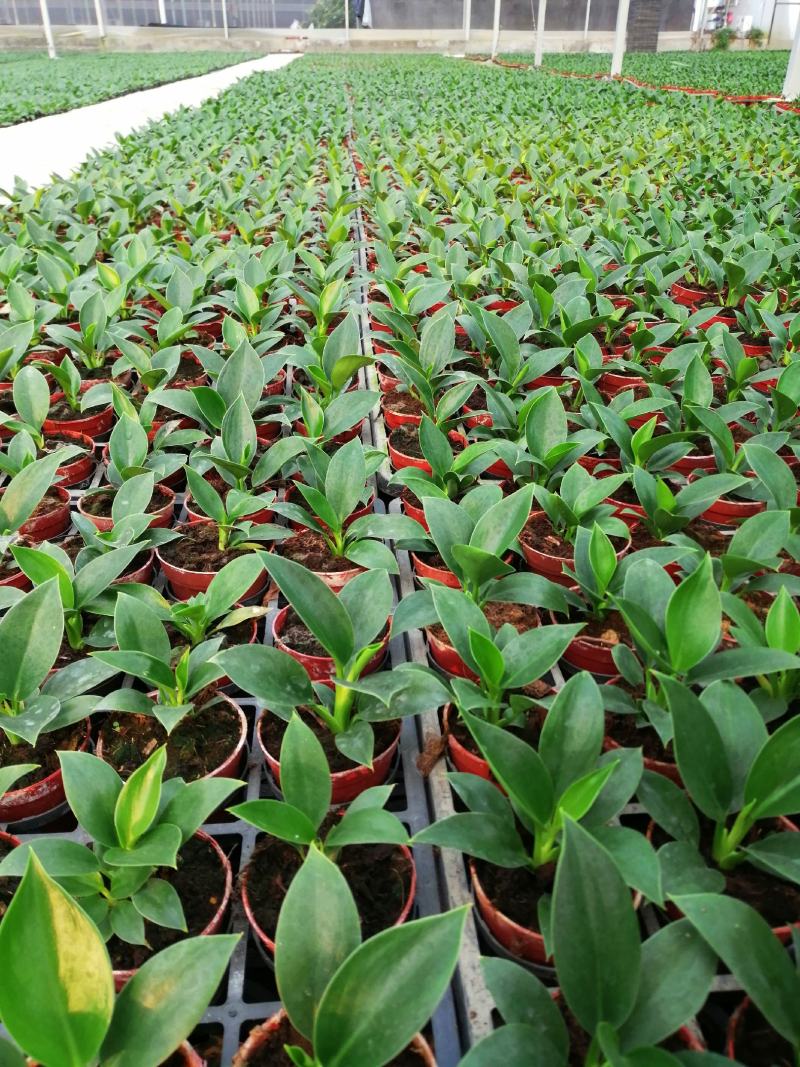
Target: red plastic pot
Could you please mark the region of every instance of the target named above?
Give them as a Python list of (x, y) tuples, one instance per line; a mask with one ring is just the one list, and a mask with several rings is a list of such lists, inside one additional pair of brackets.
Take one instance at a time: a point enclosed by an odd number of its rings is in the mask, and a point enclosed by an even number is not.
[(402, 425), (412, 425), (417, 426), (421, 424), (422, 419), (421, 415), (398, 412), (391, 409), (386, 403), (386, 393), (381, 399), (381, 409), (386, 426), (391, 430), (395, 429)]
[[(233, 875), (230, 862), (217, 841), (202, 830), (198, 830), (195, 836), (211, 845), (217, 859), (225, 874), (225, 888), (222, 899), (210, 921), (200, 933), (200, 936), (211, 936), (221, 932), (232, 893), (233, 885)], [(138, 968), (127, 970), (114, 970), (114, 977), (115, 988), (118, 993), (134, 975)]]
[[(275, 943), (263, 930), (258, 923), (250, 902), (248, 890), (248, 872), (246, 868), (240, 879), (242, 904), (249, 924), (269, 956), (274, 956)], [(415, 899), (417, 880), (416, 868), (412, 854), (409, 848), (404, 845), (397, 846), (411, 865), (411, 881), (408, 895), (398, 917), (393, 926), (402, 925), (407, 919), (411, 911)]]
[(446, 568), (432, 566), (424, 562), (418, 554), (411, 552), (411, 559), (414, 572), (417, 577), (423, 579), (431, 579), (436, 581), (443, 585), (456, 589), (460, 588), (460, 584), (458, 578), (450, 571)]
[[(683, 788), (683, 782), (676, 764), (645, 757), (643, 759), (645, 769), (658, 774), (673, 781), (679, 787)], [(603, 751), (612, 751), (622, 747), (612, 738), (605, 736), (603, 742)], [(613, 684), (613, 679), (606, 683), (607, 684)]]
[(704, 290), (684, 285), (678, 282), (673, 282), (670, 288), (670, 293), (675, 303), (694, 309), (703, 300), (708, 297)]
[(154, 570), (155, 550), (149, 550), (147, 561), (139, 567), (132, 571), (126, 572), (112, 582), (111, 584), (133, 583), (142, 584), (150, 584)]
[[(247, 1067), (252, 1062), (252, 1058), (268, 1043), (283, 1024), (286, 1013), (282, 1010), (252, 1030), (233, 1058), (231, 1067)], [(420, 1067), (437, 1067), (434, 1055), (429, 1045), (422, 1035), (418, 1034), (413, 1040), (410, 1046), (416, 1052), (420, 1062)]]
[(70, 512), (71, 499), (68, 490), (60, 486), (56, 485), (50, 490), (58, 495), (60, 502), (45, 513), (34, 518), (30, 518), (20, 527), (19, 534), (31, 541), (36, 543), (58, 537), (68, 529), (71, 521)]
[(69, 432), (62, 432), (61, 436), (69, 439), (69, 443), (82, 448), (86, 450), (86, 454), (77, 456), (57, 469), (58, 480), (56, 484), (66, 488), (77, 485), (90, 479), (95, 469), (95, 443), (92, 438), (84, 434)]
[[(205, 592), (217, 572), (213, 571), (199, 571), (175, 566), (167, 562), (163, 557), (160, 551), (156, 548), (156, 555), (160, 567), (168, 581), (175, 597), (179, 600), (186, 600), (197, 593)], [(247, 600), (255, 596), (263, 590), (267, 583), (266, 571), (258, 578), (241, 598)]]
[[(290, 607), (286, 606), (278, 611), (273, 621), (272, 628), (273, 642), (274, 646), (285, 652), (303, 666), (312, 681), (327, 681), (333, 678), (337, 672), (332, 658), (327, 656), (314, 656), (299, 652), (283, 642), (281, 638), (285, 628), (286, 620)], [(388, 629), (380, 647), (364, 669), (362, 675), (371, 674), (379, 668), (384, 659), (389, 639)]]
[[(431, 473), (431, 468), (428, 462), (423, 458), (413, 457), (401, 452), (393, 446), (390, 437), (387, 441), (388, 450), (392, 467), (397, 471), (409, 467), (413, 467)], [(467, 438), (462, 434), (457, 431), (450, 431), (448, 437), (452, 443), (459, 443), (466, 447), (467, 443)]]
[[(569, 664), (579, 670), (586, 670), (592, 673), (610, 677), (617, 675), (618, 671), (613, 659), (612, 652), (613, 644), (603, 639), (579, 634), (569, 644), (562, 657)], [(556, 616), (551, 612), (551, 622), (558, 623)]]
[[(33, 818), (44, 819), (65, 801), (65, 794), (61, 769), (30, 785), (8, 791), (0, 800), (0, 822), (12, 824)], [(88, 750), (90, 739), (90, 721), (87, 717), (84, 724), (85, 732), (79, 751)]]
[(485, 310), (502, 314), (506, 313), (519, 306), (520, 302), (516, 300), (508, 299), (496, 299), (485, 305)]
[(727, 499), (723, 497), (716, 501), (711, 507), (701, 514), (701, 518), (718, 525), (731, 525), (766, 510), (766, 501), (742, 501)]
[(435, 636), (430, 628), (426, 627), (424, 632), (426, 637), (428, 650), (435, 663), (443, 670), (450, 674), (477, 682), (477, 677), (464, 662), (453, 646)]
[[(364, 568), (358, 566), (354, 566), (343, 570), (327, 572), (319, 571), (312, 571), (334, 592), (338, 592), (350, 581), (357, 575), (363, 572)], [(277, 550), (281, 554), (281, 548), (290, 545), (295, 538), (303, 535), (298, 534), (291, 537), (280, 543)]]
[(457, 717), (452, 704), (448, 703), (444, 708), (443, 717), (443, 726), (447, 741), (448, 754), (451, 762), (457, 771), (473, 774), (485, 780), (494, 781), (488, 762), (480, 756), (476, 755), (463, 745), (450, 730), (451, 717)]
[(275, 396), (283, 394), (285, 390), (286, 374), (286, 370), (282, 367), (273, 380), (265, 385), (262, 396)]
[[(113, 406), (109, 405), (92, 414), (87, 414), (78, 419), (62, 420), (46, 419), (43, 424), (43, 429), (46, 434), (61, 433), (72, 433), (83, 434), (94, 439), (111, 430), (114, 418)], [(51, 405), (63, 398), (63, 392), (55, 392), (51, 398)], [(98, 383), (89, 382), (81, 385), (81, 394)]]
[(33, 585), (23, 571), (18, 569), (12, 572), (4, 578), (0, 578), (0, 588), (15, 588), (23, 590), (29, 590)]
[[(371, 768), (361, 765), (342, 771), (332, 772), (332, 805), (342, 805), (350, 802), (367, 789), (384, 783), (388, 777), (400, 738), (400, 726), (398, 726), (396, 737), (386, 749), (374, 756)], [(256, 733), (257, 739), (265, 759), (276, 784), (280, 785), (280, 762), (268, 750), (263, 737), (263, 729), (268, 729), (270, 713), (265, 710), (257, 720)]]
[(428, 532), (428, 526), (425, 517), (424, 510), (410, 503), (406, 498), (405, 494), (401, 494), (401, 504), (404, 514), (418, 522)]
[(382, 393), (389, 393), (402, 384), (400, 380), (377, 367), (377, 375), (380, 389)]
[(491, 902), (480, 881), (474, 860), (470, 859), (469, 863), (471, 882), (478, 911), (490, 932), (497, 942), (513, 956), (535, 964), (544, 965), (551, 961), (545, 950), (544, 939), (540, 933), (517, 923), (504, 914)]
[[(159, 486), (160, 490), (169, 496), (169, 502), (154, 512), (147, 513), (153, 516), (149, 524), (149, 528), (169, 528), (172, 523), (174, 512), (175, 492), (163, 484)], [(94, 515), (85, 510), (85, 500), (92, 496), (92, 491), (78, 499), (77, 505), (79, 513), (89, 520), (99, 531), (104, 532), (113, 529), (114, 523), (110, 516), (100, 516)], [(105, 488), (93, 492), (106, 492)]]
[(264, 422), (256, 425), (256, 434), (257, 440), (263, 444), (270, 443), (278, 438), (281, 432), (281, 425), (277, 422)]

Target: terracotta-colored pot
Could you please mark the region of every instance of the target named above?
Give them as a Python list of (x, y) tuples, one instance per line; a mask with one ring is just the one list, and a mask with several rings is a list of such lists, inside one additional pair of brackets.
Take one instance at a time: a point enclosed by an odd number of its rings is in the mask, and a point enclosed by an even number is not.
[[(210, 936), (220, 933), (223, 927), (233, 888), (233, 874), (230, 862), (217, 841), (202, 830), (198, 830), (195, 836), (211, 845), (217, 860), (225, 873), (225, 886), (223, 897), (210, 921), (200, 933), (200, 936)], [(125, 970), (114, 970), (114, 983), (118, 993), (134, 975), (139, 968)]]
[[(28, 786), (8, 791), (0, 800), (0, 822), (11, 824), (34, 818), (43, 819), (51, 813), (65, 801), (65, 794), (61, 769)], [(90, 741), (90, 721), (87, 717), (84, 724), (85, 731), (79, 751), (87, 751)]]
[(92, 438), (84, 434), (69, 432), (62, 432), (61, 436), (69, 439), (69, 444), (85, 449), (85, 454), (76, 456), (57, 469), (58, 480), (56, 484), (64, 488), (68, 488), (89, 480), (94, 472), (96, 463), (95, 458), (95, 443)]
[(428, 526), (423, 509), (412, 504), (407, 499), (404, 492), (401, 496), (401, 504), (404, 514), (418, 522), (428, 532)]
[[(263, 947), (270, 956), (274, 956), (275, 944), (259, 925), (252, 908), (248, 890), (248, 869), (244, 870), (240, 880), (242, 904), (250, 926)], [(415, 900), (417, 880), (416, 868), (411, 850), (405, 844), (397, 846), (411, 865), (411, 881), (408, 895), (398, 916), (393, 926), (402, 925), (407, 919), (412, 909)]]
[[(282, 641), (281, 636), (285, 628), (286, 620), (290, 607), (286, 606), (278, 611), (273, 621), (272, 628), (273, 642), (274, 646), (285, 652), (303, 666), (312, 681), (327, 681), (335, 677), (336, 671), (333, 659), (327, 656), (315, 656), (302, 653), (294, 649)], [(369, 662), (362, 672), (362, 676), (373, 673), (379, 668), (385, 657), (389, 639), (388, 629), (381, 642), (381, 646)]]
[(469, 859), (471, 883), (478, 911), (490, 932), (497, 942), (513, 956), (538, 965), (546, 965), (552, 961), (546, 954), (544, 939), (538, 931), (522, 926), (511, 919), (494, 906), (484, 889), (479, 879), (474, 859)]
[(434, 635), (430, 626), (424, 629), (429, 655), (439, 667), (447, 673), (473, 681), (477, 681), (477, 676), (465, 663), (453, 646)]
[[(364, 568), (358, 566), (354, 566), (343, 570), (330, 572), (316, 571), (313, 572), (334, 592), (338, 592), (350, 581), (359, 574), (363, 572)], [(281, 542), (281, 547), (291, 545), (294, 538), (298, 537), (303, 535), (298, 534)]]
[[(213, 571), (199, 571), (175, 566), (164, 559), (160, 550), (156, 549), (156, 556), (160, 567), (165, 576), (176, 599), (185, 600), (200, 592), (205, 592), (217, 572)], [(267, 583), (267, 576), (265, 571), (253, 584), (242, 597), (243, 600), (248, 600), (260, 593), (265, 587)]]
[(32, 542), (36, 543), (56, 538), (63, 534), (69, 527), (71, 522), (70, 511), (71, 498), (68, 490), (55, 484), (51, 490), (58, 495), (60, 503), (56, 504), (44, 514), (29, 519), (20, 527), (19, 534)]
[[(603, 639), (580, 634), (569, 643), (562, 657), (567, 663), (579, 670), (587, 670), (592, 673), (612, 677), (618, 674), (618, 670), (614, 662), (612, 654), (613, 645)], [(553, 623), (559, 622), (555, 615), (551, 611), (550, 616)]]
[(415, 414), (399, 412), (395, 411), (385, 403), (385, 398), (381, 399), (381, 409), (385, 423), (388, 429), (392, 430), (402, 425), (413, 425), (417, 426), (421, 424), (422, 418), (421, 414)]
[(460, 583), (457, 577), (450, 571), (447, 568), (431, 566), (423, 561), (420, 556), (413, 552), (410, 552), (413, 569), (416, 576), (421, 579), (431, 579), (436, 581), (443, 585), (456, 589), (460, 588)]
[[(233, 1059), (231, 1067), (247, 1067), (252, 1062), (252, 1058), (272, 1037), (282, 1024), (286, 1013), (282, 1010), (262, 1024), (254, 1028), (239, 1049)], [(436, 1060), (430, 1047), (422, 1035), (418, 1034), (410, 1044), (420, 1059), (420, 1067), (436, 1067)]]
[[(154, 512), (147, 512), (153, 516), (149, 528), (167, 528), (171, 526), (174, 514), (175, 492), (163, 484), (158, 487), (170, 498), (168, 503)], [(85, 510), (85, 500), (91, 496), (92, 491), (79, 498), (77, 505), (78, 511), (94, 525), (99, 531), (104, 532), (113, 529), (114, 523), (110, 516), (97, 516)], [(105, 492), (107, 490), (99, 489), (92, 492)]]
[[(114, 419), (114, 413), (112, 404), (106, 407), (77, 419), (63, 420), (46, 419), (43, 424), (43, 429), (46, 434), (61, 433), (74, 433), (83, 434), (94, 439), (111, 430)], [(63, 392), (57, 392), (51, 396), (51, 405), (64, 398)], [(85, 392), (98, 383), (90, 382), (81, 385), (81, 393)]]
[(452, 704), (448, 703), (444, 708), (443, 717), (443, 725), (447, 740), (448, 755), (452, 764), (457, 771), (473, 774), (488, 781), (494, 781), (488, 762), (482, 757), (473, 753), (460, 742), (451, 731), (451, 720), (458, 717)]
[[(399, 725), (396, 737), (386, 749), (374, 756), (371, 768), (361, 765), (331, 774), (332, 786), (331, 804), (336, 805), (347, 804), (367, 789), (384, 783), (388, 776), (401, 738)], [(266, 711), (259, 717), (256, 727), (256, 736), (275, 783), (280, 785), (280, 761), (273, 756), (267, 748), (263, 734), (264, 729), (268, 729), (270, 713)]]
[[(400, 470), (409, 467), (413, 467), (431, 473), (431, 468), (428, 462), (423, 458), (412, 457), (399, 451), (393, 445), (389, 437), (387, 444), (392, 467), (396, 470)], [(465, 448), (467, 444), (467, 438), (462, 434), (456, 431), (451, 431), (448, 435), (452, 443), (461, 443)]]

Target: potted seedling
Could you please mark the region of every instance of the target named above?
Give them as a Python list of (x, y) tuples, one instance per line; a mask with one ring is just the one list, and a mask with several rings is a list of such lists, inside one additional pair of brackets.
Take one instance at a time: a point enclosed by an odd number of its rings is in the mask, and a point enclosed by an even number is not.
[[(258, 1063), (258, 1057), (282, 1050), (297, 1067), (329, 1067), (346, 1062), (353, 1067), (390, 1067), (408, 1045), (424, 1067), (435, 1067), (436, 1062), (427, 1043), (419, 1034), (449, 985), (457, 960), (467, 910), (461, 909), (403, 924), (362, 942), (358, 912), (347, 882), (335, 864), (317, 849), (312, 847), (286, 894), (276, 931), (275, 970), (283, 1011), (252, 1031), (234, 1058), (235, 1067)], [(319, 938), (320, 928), (332, 932), (329, 938)]]
[(57, 671), (52, 671), (62, 645), (64, 621), (57, 579), (52, 579), (26, 594), (19, 595), (0, 620), (0, 636), (5, 652), (0, 673), (0, 753), (3, 767), (37, 763), (37, 770), (29, 773), (0, 799), (0, 821), (11, 823), (51, 814), (65, 800), (61, 773), (48, 754), (57, 749), (87, 749), (90, 737), (90, 717), (100, 699), (88, 692), (115, 675), (117, 669), (101, 664), (73, 663)]
[(367, 486), (368, 468), (364, 448), (357, 438), (337, 448), (327, 463), (323, 481), (316, 486), (300, 479), (294, 482), (295, 489), (305, 502), (305, 507), (292, 501), (275, 503), (274, 510), (302, 527), (303, 531), (281, 542), (277, 549), (278, 554), (307, 566), (321, 577), (334, 590), (340, 589), (363, 568), (377, 568), (399, 573), (395, 556), (380, 539), (412, 538), (424, 532), (418, 523), (407, 516), (368, 514), (352, 517), (370, 494)]
[(267, 835), (255, 848), (242, 879), (242, 898), (249, 922), (267, 953), (274, 954), (275, 921), (287, 889), (311, 849), (316, 849), (339, 865), (352, 888), (362, 916), (362, 927), (367, 934), (405, 921), (414, 903), (416, 877), (412, 856), (407, 846), (408, 832), (396, 816), (385, 809), (393, 787), (380, 785), (363, 791), (343, 813), (331, 813), (332, 786), (327, 757), (314, 733), (295, 712), (286, 727), (280, 751), (282, 800), (262, 799), (247, 801), (229, 810)]
[[(346, 803), (367, 788), (384, 783), (399, 743), (400, 719), (434, 706), (442, 687), (433, 679), (412, 669), (397, 669), (370, 675), (375, 684), (368, 692), (359, 693), (354, 686), (384, 644), (378, 637), (385, 628), (391, 604), (386, 575), (382, 571), (368, 572), (344, 586), (337, 596), (322, 580), (299, 564), (273, 555), (264, 557), (264, 565), (302, 621), (333, 660), (336, 672), (334, 678), (313, 683), (304, 667), (294, 657), (278, 649), (260, 645), (242, 646), (220, 651), (214, 659), (243, 691), (254, 694), (266, 710), (258, 722), (257, 734), (273, 776), (280, 781), (280, 740), (292, 710), (299, 709), (326, 746), (333, 773), (333, 804)], [(277, 722), (268, 712), (274, 713), (283, 723)], [(332, 735), (333, 745), (324, 740)]]
[[(151, 1067), (174, 1061), (186, 1067), (199, 1067), (202, 1062), (186, 1040), (202, 1016), (223, 975), (238, 937), (231, 935), (189, 938), (164, 949), (145, 963), (115, 999), (112, 967), (106, 947), (93, 921), (31, 854), (12, 906), (0, 927), (0, 956), (6, 981), (0, 994), (0, 1005), (5, 1027), (14, 1044), (0, 1038), (0, 1059), (10, 1067), (21, 1067), (34, 1061), (42, 1067), (91, 1067), (113, 1063)], [(33, 998), (23, 993), (32, 981), (48, 987), (48, 998)], [(75, 1012), (76, 997), (80, 997), (81, 1012)]]
[(160, 746), (125, 783), (109, 765), (90, 753), (62, 751), (59, 755), (66, 793), (72, 812), (92, 843), (92, 847), (62, 838), (47, 837), (31, 840), (10, 853), (0, 866), (1, 874), (21, 876), (33, 853), (51, 877), (58, 879), (91, 919), (109, 946), (119, 989), (154, 950), (177, 941), (181, 934), (210, 935), (220, 931), (232, 888), (230, 862), (214, 840), (198, 828), (242, 783), (234, 780), (217, 778), (185, 783), (182, 779), (163, 780), (167, 750)]
[(9, 481), (0, 494), (0, 588), (9, 585), (25, 588), (27, 582), (13, 564), (8, 550), (10, 545), (21, 537), (36, 542), (59, 536), (68, 528), (70, 520), (70, 500), (68, 491), (53, 484), (61, 458), (58, 453), (52, 453), (24, 465)]
[[(634, 750), (608, 756), (602, 755), (603, 707), (600, 690), (586, 672), (572, 678), (551, 703), (535, 746), (513, 730), (505, 729), (464, 710), (461, 717), (503, 791), (474, 773), (453, 772), (447, 778), (468, 810), (447, 817), (419, 831), (412, 842), (459, 849), (471, 857), (470, 875), (479, 911), (491, 934), (514, 956), (542, 965), (550, 958), (549, 919), (552, 890), (566, 822), (587, 819), (594, 826), (603, 827), (631, 798), (641, 775), (641, 755)], [(638, 882), (642, 870), (652, 870), (653, 865), (643, 862), (638, 872), (631, 867), (632, 885)], [(653, 849), (639, 836), (641, 847), (649, 856)], [(625, 841), (619, 837), (619, 851), (625, 852)]]
[(239, 770), (246, 741), (246, 719), (240, 706), (218, 690), (225, 673), (214, 658), (225, 641), (224, 631), (202, 641), (173, 649), (163, 620), (161, 604), (150, 605), (149, 598), (131, 595), (132, 591), (119, 593), (114, 607), (114, 649), (92, 652), (92, 657), (143, 682), (150, 692), (124, 687), (102, 698), (101, 709), (121, 714), (110, 715), (101, 727), (96, 752), (126, 775), (140, 766), (154, 744), (166, 743), (170, 772), (189, 778), (229, 775)]

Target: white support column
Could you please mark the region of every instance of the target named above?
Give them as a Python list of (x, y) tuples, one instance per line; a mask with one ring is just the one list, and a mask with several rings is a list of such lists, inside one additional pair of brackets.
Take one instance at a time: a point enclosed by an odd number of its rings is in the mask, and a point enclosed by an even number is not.
[(547, 0), (538, 0), (538, 5), (534, 64), (535, 67), (541, 67), (542, 63), (544, 42), (544, 33), (547, 4)]
[(159, 20), (162, 25), (166, 25), (167, 20), (165, 2), (165, 0), (158, 0), (158, 4)]
[(618, 0), (618, 7), (614, 46), (611, 68), (612, 77), (621, 75), (626, 46), (627, 26), (630, 0)]
[(471, 29), (471, 0), (463, 0), (463, 36), (465, 41), (469, 41)]
[(345, 39), (349, 44), (350, 38), (350, 30), (349, 7), (349, 0), (344, 0), (344, 8), (345, 30)]
[(498, 51), (500, 32), (501, 6), (502, 0), (495, 0), (494, 7), (493, 32), (492, 55), (493, 60), (496, 56)]
[(586, 6), (585, 19), (583, 38), (584, 43), (587, 44), (589, 39), (589, 29), (591, 10), (591, 0), (587, 0)]
[(50, 59), (56, 59), (57, 57), (52, 30), (47, 3), (47, 0), (40, 0), (40, 7), (44, 32), (47, 44), (48, 54)]
[(788, 100), (794, 100), (800, 97), (800, 17), (797, 24), (792, 48), (789, 59), (786, 76), (783, 87), (783, 96)]
[(227, 12), (227, 0), (221, 0), (221, 6), (223, 29), (224, 39), (229, 40), (229, 30)]
[(106, 37), (106, 31), (104, 14), (103, 9), (103, 0), (94, 0), (94, 4), (99, 37), (103, 39)]

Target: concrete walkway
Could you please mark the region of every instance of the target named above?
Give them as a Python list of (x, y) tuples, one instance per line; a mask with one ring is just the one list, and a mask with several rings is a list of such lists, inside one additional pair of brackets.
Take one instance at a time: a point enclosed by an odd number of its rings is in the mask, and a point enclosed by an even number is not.
[(96, 104), (0, 129), (0, 189), (12, 190), (17, 175), (33, 188), (48, 183), (52, 175), (68, 176), (95, 150), (99, 150), (113, 144), (116, 134), (126, 134), (183, 106), (197, 106), (251, 73), (278, 70), (296, 58), (297, 54), (272, 54), (203, 75), (132, 93)]

